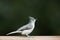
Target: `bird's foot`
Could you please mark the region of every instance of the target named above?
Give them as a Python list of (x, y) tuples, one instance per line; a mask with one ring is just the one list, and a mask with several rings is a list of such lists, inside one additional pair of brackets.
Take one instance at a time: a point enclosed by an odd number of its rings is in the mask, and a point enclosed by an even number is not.
[(31, 36), (26, 36), (29, 38), (31, 38)]
[(26, 35), (26, 37), (31, 38), (31, 36), (30, 35)]

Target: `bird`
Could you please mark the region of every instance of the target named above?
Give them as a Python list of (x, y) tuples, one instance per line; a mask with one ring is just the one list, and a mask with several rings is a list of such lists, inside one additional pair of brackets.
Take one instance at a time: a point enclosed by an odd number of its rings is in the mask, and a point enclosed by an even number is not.
[(33, 17), (29, 16), (29, 22), (25, 25), (19, 28), (15, 31), (11, 32), (5, 35), (8, 35), (16, 33), (21, 33), (21, 35), (27, 35), (25, 36), (30, 37), (29, 34), (33, 32), (31, 31), (33, 31), (35, 27), (36, 19)]

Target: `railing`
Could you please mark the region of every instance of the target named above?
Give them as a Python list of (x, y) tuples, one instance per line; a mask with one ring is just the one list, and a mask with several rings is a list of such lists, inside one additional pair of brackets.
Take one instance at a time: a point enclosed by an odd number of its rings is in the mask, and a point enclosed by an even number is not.
[(33, 36), (29, 38), (24, 36), (0, 36), (0, 40), (60, 40), (60, 36)]

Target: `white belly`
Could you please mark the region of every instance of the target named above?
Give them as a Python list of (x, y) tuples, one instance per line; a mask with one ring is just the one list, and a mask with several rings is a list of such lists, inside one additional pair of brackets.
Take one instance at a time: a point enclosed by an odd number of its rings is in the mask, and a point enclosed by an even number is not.
[(23, 32), (20, 34), (24, 35), (29, 34), (33, 31), (34, 27), (34, 24), (31, 25), (33, 25), (32, 28), (33, 29), (21, 31)]
[(23, 30), (21, 34), (24, 35), (29, 34), (33, 31), (31, 30), (24, 30), (24, 32)]

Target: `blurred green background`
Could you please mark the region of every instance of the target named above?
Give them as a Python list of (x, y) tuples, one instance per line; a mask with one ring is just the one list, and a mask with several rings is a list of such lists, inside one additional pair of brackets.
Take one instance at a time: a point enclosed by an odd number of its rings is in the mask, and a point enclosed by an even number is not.
[[(0, 35), (4, 35), (12, 31), (14, 31), (21, 27), (22, 26), (28, 23), (29, 19), (28, 17), (31, 16), (35, 17), (37, 19), (35, 28), (34, 31), (30, 34), (33, 35), (60, 35), (60, 1), (58, 0), (0, 0)], [(16, 33), (16, 35), (17, 35), (17, 34)], [(20, 34), (19, 33), (19, 35), (20, 35)]]

